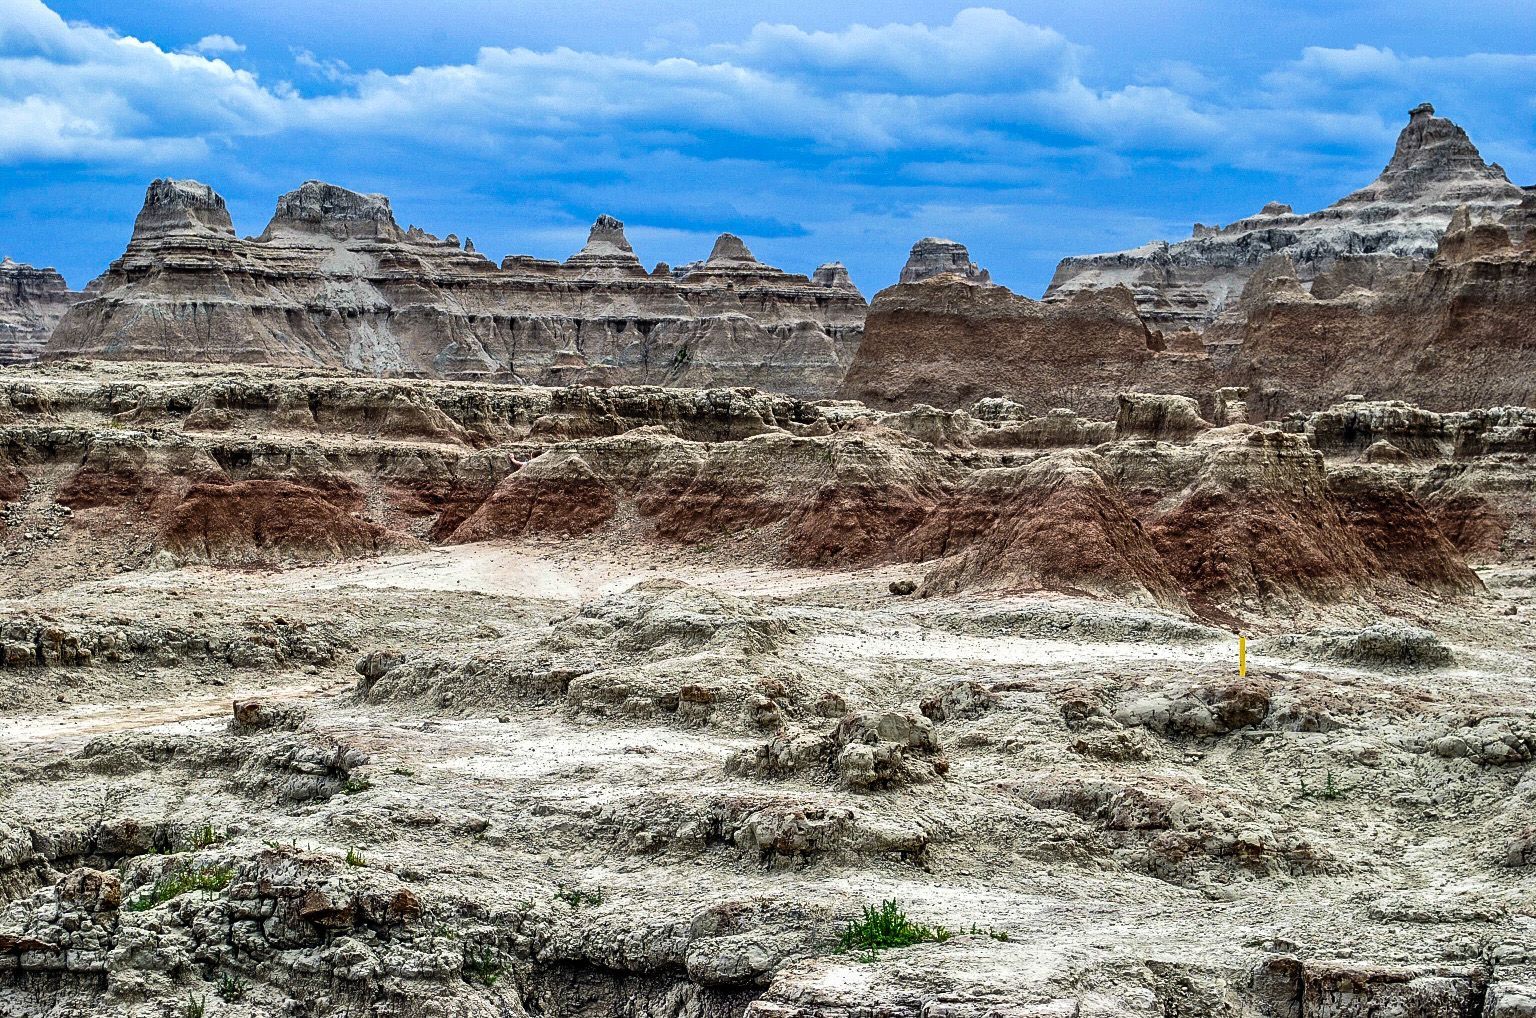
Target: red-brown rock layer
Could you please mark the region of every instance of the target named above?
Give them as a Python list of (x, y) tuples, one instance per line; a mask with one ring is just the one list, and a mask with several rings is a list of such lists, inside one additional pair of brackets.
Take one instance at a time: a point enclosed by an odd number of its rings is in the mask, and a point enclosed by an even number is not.
[(352, 514), (312, 488), (284, 481), (249, 480), (227, 484), (196, 484), (169, 514), (160, 534), (160, 546), (179, 560), (238, 565), (321, 562), (376, 555), (384, 551), (408, 546), (413, 542)]
[(1015, 294), (1003, 287), (972, 283), (950, 273), (880, 291), (871, 304), (863, 340), (839, 391), (841, 396), (879, 407), (904, 408), (918, 401), (945, 407), (964, 406), (986, 397), (1005, 396), (1034, 414), (1065, 406), (1087, 416), (1113, 416), (1123, 391), (1174, 393), (1208, 400), (1216, 385), (1216, 374), (1204, 354), (1165, 353), (1138, 314), (1131, 293), (1123, 287), (1087, 292), (1063, 302), (1041, 303)]
[[(531, 389), (404, 381), (355, 383), (246, 373), (143, 383), (15, 382), (5, 389), (3, 495), (38, 506), (54, 498), (84, 521), (150, 530), (173, 558), (228, 563), (296, 562), (375, 554), (414, 538), (457, 543), (551, 537), (706, 545), (748, 560), (847, 568), (879, 564), (920, 563), (926, 596), (966, 590), (1047, 590), (1113, 598), (1212, 615), (1261, 613), (1332, 601), (1385, 601), (1477, 591), (1462, 551), (1507, 558), (1526, 545), (1519, 512), (1532, 496), (1532, 471), (1524, 463), (1536, 433), (1526, 416), (1509, 410), (1441, 416), (1396, 404), (1352, 404), (1313, 416), (1303, 433), (1241, 425), (1202, 429), (1189, 401), (1128, 395), (1121, 424), (1061, 418), (1049, 441), (1007, 400), (982, 401), (976, 412), (874, 411), (851, 402), (814, 404), (738, 391)], [(1384, 458), (1375, 451), (1393, 440), (1414, 451)]]
[(1177, 609), (1187, 608), (1185, 596), (1150, 538), (1114, 485), (1105, 479), (1106, 466), (1091, 453), (1061, 452), (1020, 467), (994, 468), (975, 472), (899, 548), (911, 560), (939, 562), (926, 575), (924, 593), (941, 593), (981, 587), (1020, 590), (1049, 590), (1119, 598)]

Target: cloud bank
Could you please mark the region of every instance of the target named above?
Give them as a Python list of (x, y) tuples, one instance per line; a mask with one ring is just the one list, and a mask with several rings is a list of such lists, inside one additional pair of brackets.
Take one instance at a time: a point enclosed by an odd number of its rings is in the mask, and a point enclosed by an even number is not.
[[(1384, 160), (1408, 103), (1429, 96), (1449, 112), (1458, 96), (1510, 95), (1509, 132), (1494, 140), (1495, 155), (1517, 163), (1530, 157), (1528, 122), (1536, 89), (1536, 55), (1504, 52), (1421, 58), (1378, 47), (1310, 48), (1253, 80), (1234, 82), (1188, 62), (1150, 65), (1132, 81), (1096, 80), (1089, 51), (1054, 29), (984, 6), (960, 11), (946, 24), (853, 25), (836, 32), (763, 22), (734, 42), (701, 42), (682, 32), (641, 54), (484, 47), (469, 61), (390, 72), (349, 67), (325, 54), (295, 51), (288, 75), (276, 79), (246, 68), (242, 40), (215, 33), (177, 51), (97, 25), (67, 22), (39, 0), (0, 0), (0, 168), (83, 167), (124, 174), (172, 172), (257, 179), (343, 173), (398, 193), (427, 188), (477, 194), (489, 212), (542, 216), (529, 230), (571, 229), (593, 204), (615, 205), (643, 222), (649, 195), (655, 230), (691, 231), (706, 213), (772, 224), (775, 237), (828, 238), (839, 232), (935, 232), (920, 222), (926, 210), (946, 210), (947, 222), (973, 223), (965, 207), (995, 210), (1069, 207), (1087, 182), (1142, 177), (1154, 166), (1176, 175), (1230, 171), (1349, 176)], [(1026, 247), (1032, 242), (1027, 224), (1012, 234)], [(1120, 211), (1123, 225), (1145, 223)]]

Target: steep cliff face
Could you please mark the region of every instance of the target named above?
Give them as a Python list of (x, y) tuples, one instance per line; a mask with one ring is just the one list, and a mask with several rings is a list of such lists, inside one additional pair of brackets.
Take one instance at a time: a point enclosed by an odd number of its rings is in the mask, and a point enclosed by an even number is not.
[(1204, 330), (1237, 297), (1260, 264), (1277, 253), (1289, 256), (1303, 285), (1343, 262), (1357, 278), (1377, 281), (1424, 265), (1434, 256), (1440, 237), (1458, 206), (1469, 205), (1476, 211), (1499, 211), (1519, 203), (1522, 193), (1496, 164), (1486, 164), (1464, 131), (1448, 119), (1435, 116), (1433, 107), (1424, 103), (1412, 111), (1389, 164), (1374, 182), (1320, 211), (1298, 215), (1287, 205), (1272, 202), (1255, 215), (1224, 226), (1195, 225), (1192, 238), (1172, 244), (1158, 240), (1128, 251), (1067, 258), (1060, 263), (1047, 293), (1048, 297), (1122, 284), (1135, 290), (1138, 307), (1150, 325), (1163, 331)]
[(880, 407), (905, 407), (918, 402), (953, 408), (987, 397), (1004, 396), (1034, 415), (1062, 406), (1086, 415), (1114, 416), (1121, 392), (1132, 390), (1180, 394), (1208, 400), (1216, 385), (1215, 371), (1205, 354), (1165, 352), (1139, 315), (1130, 291), (1122, 287), (1076, 294), (1071, 299), (1049, 303), (1032, 301), (1003, 287), (970, 282), (952, 272), (880, 291), (871, 305), (864, 338), (839, 394)]
[(1354, 393), (1375, 400), (1405, 400), (1439, 412), (1494, 405), (1528, 405), (1536, 401), (1536, 328), (1529, 311), (1536, 303), (1536, 232), (1527, 228), (1536, 215), (1536, 195), (1495, 221), (1464, 206), (1455, 214), (1434, 258), (1423, 271), (1413, 272), (1373, 290), (1345, 285), (1314, 286), (1309, 294), (1295, 278), (1275, 277), (1259, 293), (1244, 296), (1249, 309), (1234, 333), (1244, 352), (1240, 369), (1249, 388), (1251, 413), (1274, 419), (1291, 412), (1318, 409)]
[(0, 261), (0, 364), (20, 363), (34, 358), (45, 345), (48, 337), (76, 294), (70, 290), (62, 277), (53, 268), (40, 268), (18, 263), (7, 257)]
[(735, 237), (723, 238), (709, 259), (674, 272), (646, 273), (616, 218), (601, 216), (582, 250), (563, 263), (513, 255), (497, 266), (451, 235), (445, 240), (396, 224), (387, 198), (311, 181), (280, 199), (273, 219), (258, 238), (237, 239), (221, 197), (197, 182), (157, 181), (151, 185), (127, 250), (60, 324), (44, 352), (50, 358), (77, 356), (342, 368), (371, 374), (550, 383), (753, 385), (791, 393), (822, 394), (836, 386), (860, 339), (865, 303), (839, 266), (826, 266), (814, 280), (763, 265)]

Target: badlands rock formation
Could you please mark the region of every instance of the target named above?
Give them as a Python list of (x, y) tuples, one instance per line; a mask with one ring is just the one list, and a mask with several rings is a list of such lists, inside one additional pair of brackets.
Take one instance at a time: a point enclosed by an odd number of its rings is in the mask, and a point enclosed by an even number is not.
[(972, 263), (966, 246), (950, 240), (928, 237), (917, 242), (911, 250), (899, 278), (899, 283), (916, 283), (943, 274), (955, 274), (966, 280), (983, 284), (991, 282), (990, 272)]
[(1475, 216), (1501, 211), (1521, 201), (1522, 192), (1497, 164), (1486, 164), (1464, 131), (1425, 103), (1412, 110), (1388, 165), (1374, 182), (1318, 212), (1297, 214), (1287, 205), (1271, 202), (1257, 214), (1224, 226), (1195, 225), (1193, 238), (1175, 243), (1156, 241), (1129, 251), (1063, 259), (1046, 295), (1066, 297), (1082, 291), (1124, 284), (1134, 291), (1138, 307), (1151, 327), (1170, 333), (1185, 329), (1202, 330), (1240, 296), (1248, 279), (1265, 259), (1282, 253), (1289, 257), (1303, 286), (1332, 269), (1368, 284), (1423, 266), (1435, 255), (1440, 238), (1458, 207), (1469, 206)]
[[(724, 389), (542, 387), (363, 378), (310, 370), (67, 362), (6, 371), (0, 411), (0, 1014), (32, 1015), (816, 1018), (1059, 1015), (1524, 1018), (1536, 993), (1536, 700), (1529, 685), (1533, 576), (1529, 514), (1536, 411), (1503, 408), (1438, 415), (1406, 404), (1352, 402), (1267, 427), (1214, 425), (1189, 398), (1130, 392), (1099, 420), (988, 398), (966, 411), (900, 410)], [(912, 946), (868, 945), (851, 924), (884, 902), (930, 930)], [(352, 237), (381, 229), (366, 200), (327, 228)], [(1249, 634), (1247, 675), (1237, 674), (1237, 627)]]
[(58, 322), (77, 295), (69, 289), (62, 277), (50, 267), (41, 269), (18, 263), (8, 257), (0, 261), (0, 365), (26, 362), (38, 356)]
[[(497, 266), (465, 244), (396, 225), (387, 200), (312, 181), (281, 198), (272, 220), (259, 237), (237, 239), (223, 200), (204, 184), (161, 180), (151, 185), (127, 251), (54, 328), (43, 356), (336, 368), (365, 374), (553, 385), (751, 386), (800, 398), (840, 395), (886, 410), (928, 405), (954, 410), (991, 397), (1006, 398), (1044, 426), (1051, 409), (1102, 421), (1116, 415), (1122, 393), (1174, 395), (1194, 400), (1193, 420), (1257, 423), (1324, 409), (1350, 395), (1410, 401), (1438, 411), (1532, 402), (1529, 317), (1534, 199), (1484, 162), (1463, 131), (1425, 105), (1414, 110), (1388, 166), (1374, 183), (1319, 212), (1299, 216), (1280, 204), (1225, 228), (1201, 227), (1189, 242), (1064, 262), (1045, 300), (1036, 302), (996, 286), (959, 243), (930, 237), (915, 243), (897, 285), (881, 291), (868, 309), (840, 263), (828, 263), (807, 278), (766, 266), (733, 234), (722, 234), (705, 260), (646, 270), (615, 218), (599, 216), (581, 250), (562, 262), (510, 255)], [(12, 293), (0, 311), (1, 358), (25, 359), (69, 296), (59, 280), (6, 264)]]
[[(1109, 415), (1126, 390), (1184, 396), (1197, 401), (1192, 417), (1221, 423), (1272, 420), (1320, 411), (1351, 396), (1411, 402), (1436, 411), (1536, 403), (1536, 343), (1528, 310), (1536, 296), (1536, 197), (1508, 184), (1500, 169), (1485, 167), (1459, 127), (1416, 109), (1391, 164), (1375, 184), (1308, 218), (1274, 213), (1290, 226), (1241, 224), (1189, 243), (1173, 261), (1121, 259), (1114, 273), (1084, 272), (1037, 303), (954, 272), (882, 290), (871, 303), (864, 339), (839, 392), (881, 407), (902, 407), (921, 402), (954, 408), (988, 396), (1008, 397), (1038, 413), (1055, 406), (1091, 416)], [(1169, 293), (1198, 290), (1195, 318), (1168, 316)], [(1241, 288), (1211, 304), (1206, 267), (1221, 264), (1221, 286)], [(909, 275), (922, 277), (931, 259), (915, 260)], [(1153, 277), (1170, 281), (1151, 291), (1141, 284)]]
[(48, 343), (44, 356), (334, 367), (375, 375), (490, 379), (516, 382), (703, 385), (749, 384), (796, 394), (824, 393), (836, 385), (860, 339), (865, 301), (835, 264), (818, 271), (815, 280), (763, 265), (736, 237), (723, 236), (709, 259), (674, 272), (646, 273), (616, 218), (601, 216), (582, 250), (563, 263), (510, 256), (498, 267), (466, 245), (396, 225), (387, 199), (312, 181), (280, 198), (274, 217), (259, 237), (237, 239), (222, 198), (199, 182), (160, 180), (151, 185), (127, 251), (67, 314)]
[(1249, 410), (1275, 420), (1293, 411), (1311, 411), (1358, 393), (1377, 400), (1405, 400), (1438, 411), (1536, 403), (1536, 326), (1529, 313), (1536, 296), (1536, 194), (1495, 218), (1463, 206), (1456, 211), (1429, 265), (1367, 288), (1355, 284), (1348, 272), (1330, 271), (1315, 278), (1309, 292), (1285, 264), (1277, 267), (1243, 296), (1244, 313), (1236, 324), (1219, 326), (1218, 334), (1241, 344), (1242, 357), (1230, 380), (1249, 386)]
[[(928, 238), (868, 310), (836, 262), (805, 278), (765, 266), (731, 233), (703, 261), (646, 269), (611, 216), (564, 262), (484, 256), (395, 222), (387, 199), (311, 182), (283, 197), (261, 236), (239, 240), (220, 196), (192, 181), (152, 184), (126, 254), (65, 315), (41, 361), (0, 371), (0, 1015), (46, 1018), (1067, 1018), (1532, 1018), (1536, 1013), (1536, 360), (1536, 199), (1513, 200), (1454, 125), (1419, 110), (1382, 180), (1324, 213), (1203, 236), (1211, 262), (1179, 261), (1168, 305), (1124, 285), (1064, 287), (1038, 303), (993, 285), (960, 245)], [(59, 291), (44, 278), (12, 303), (39, 322)], [(1213, 322), (1216, 293), (1248, 279)]]
[(1161, 336), (1147, 328), (1127, 287), (1082, 291), (1060, 301), (1038, 302), (1001, 287), (949, 272), (882, 290), (871, 303), (864, 338), (839, 391), (842, 396), (880, 407), (902, 408), (918, 402), (956, 408), (986, 397), (1007, 397), (1037, 415), (1060, 406), (1090, 416), (1113, 416), (1121, 392), (1132, 390), (1185, 395), (1211, 404), (1219, 374), (1205, 353), (1164, 349)]
[[(1430, 512), (1388, 466), (1333, 473), (1307, 435), (1242, 425), (1214, 428), (1173, 397), (1126, 396), (1117, 423), (1077, 424), (1046, 441), (1058, 418), (983, 404), (975, 412), (879, 412), (855, 403), (813, 403), (746, 390), (677, 391), (636, 387), (541, 389), (214, 372), (92, 382), (54, 374), (6, 384), (4, 494), (19, 505), (126, 511), (137, 521), (127, 539), (155, 561), (275, 564), (371, 557), (430, 541), (459, 545), (481, 541), (622, 534), (646, 545), (732, 547), (742, 559), (832, 568), (912, 562), (922, 595), (981, 589), (1077, 591), (1211, 616), (1476, 592), (1480, 586)], [(22, 561), (10, 582), (39, 582)]]

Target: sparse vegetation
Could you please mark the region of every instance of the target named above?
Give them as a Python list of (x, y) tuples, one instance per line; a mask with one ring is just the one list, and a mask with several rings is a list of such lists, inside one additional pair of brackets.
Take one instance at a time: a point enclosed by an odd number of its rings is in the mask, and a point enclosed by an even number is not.
[(938, 925), (931, 926), (911, 921), (896, 900), (886, 900), (878, 907), (864, 906), (862, 918), (850, 922), (838, 940), (838, 949), (843, 952), (856, 951), (860, 960), (873, 961), (880, 950), (905, 947), (921, 943), (948, 941), (952, 935), (945, 927)]
[(482, 945), (464, 955), (463, 969), (467, 981), (478, 982), (488, 987), (495, 985), (505, 967), (496, 951), (488, 946)]
[(204, 1018), (206, 1007), (206, 995), (194, 997), (189, 993), (188, 997), (181, 1009), (181, 1018)]
[(233, 877), (232, 867), (220, 866), (201, 870), (184, 869), (162, 876), (154, 882), (146, 893), (128, 903), (126, 907), (131, 911), (145, 911), (181, 895), (194, 891), (218, 892), (228, 886)]
[(979, 936), (984, 934), (1000, 942), (1008, 942), (1010, 937), (1007, 931), (1001, 931), (989, 927), (985, 929), (980, 928), (977, 924), (973, 923), (968, 933), (973, 936)]
[(579, 888), (572, 888), (560, 883), (555, 895), (559, 899), (565, 901), (574, 909), (580, 909), (584, 904), (599, 905), (604, 901), (600, 890), (590, 892)]
[(1302, 798), (1316, 798), (1333, 801), (1344, 797), (1346, 790), (1337, 784), (1334, 772), (1330, 769), (1326, 772), (1324, 785), (1321, 789), (1314, 791), (1309, 789), (1304, 778), (1300, 779), (1300, 793)]
[(206, 822), (201, 826), (195, 829), (187, 839), (187, 850), (196, 851), (226, 840), (226, 833), (215, 829), (211, 822)]
[(349, 795), (354, 795), (368, 790), (371, 786), (371, 782), (366, 778), (361, 778), (349, 777), (342, 787), (342, 793)]
[(344, 858), (347, 865), (357, 867), (366, 867), (368, 864), (363, 854), (357, 848), (349, 847)]
[(238, 976), (226, 973), (221, 975), (215, 991), (220, 999), (227, 1002), (237, 1002), (244, 999), (249, 989), (249, 983)]

